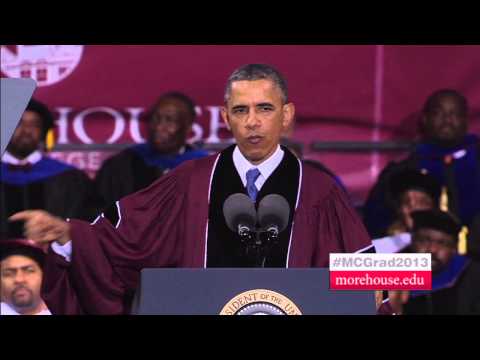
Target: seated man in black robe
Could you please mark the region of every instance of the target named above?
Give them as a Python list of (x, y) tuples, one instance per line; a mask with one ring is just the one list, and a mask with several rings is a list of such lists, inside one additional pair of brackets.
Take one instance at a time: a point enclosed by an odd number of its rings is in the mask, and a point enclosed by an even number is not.
[(387, 236), (379, 239), (374, 239), (373, 242), (378, 253), (388, 253), (397, 252), (411, 243), (411, 232), (413, 228), (413, 220), (411, 214), (416, 211), (438, 209), (440, 198), (440, 187), (436, 179), (426, 173), (411, 169), (407, 169), (398, 173), (391, 178), (390, 185), (387, 193), (389, 202), (394, 209), (396, 216), (393, 223), (388, 227)]
[(78, 218), (91, 221), (95, 216), (97, 203), (94, 192), (93, 183), (85, 173), (69, 165), (42, 155), (43, 142), (49, 129), (53, 128), (53, 116), (45, 105), (35, 100), (31, 100), (27, 106), (8, 146), (2, 157), (0, 177), (0, 204), (1, 208), (0, 221), (0, 240), (19, 238), (23, 236), (22, 223), (8, 223), (7, 218), (18, 211), (33, 209), (43, 209), (57, 216), (64, 218)]
[(448, 89), (436, 91), (428, 98), (424, 106), (421, 124), (423, 138), (408, 158), (399, 162), (392, 162), (382, 171), (376, 184), (372, 189), (364, 207), (364, 220), (367, 228), (372, 238), (380, 238), (386, 236), (388, 228), (395, 218), (395, 211), (388, 199), (388, 191), (392, 177), (399, 172), (408, 169), (415, 169), (421, 171), (426, 171), (437, 180), (441, 187), (447, 189), (448, 205), (448, 210), (458, 217), (464, 226), (470, 226), (474, 218), (480, 211), (480, 142), (478, 136), (473, 134), (468, 134), (468, 118), (469, 108), (466, 98), (457, 91)]
[(208, 155), (206, 151), (195, 149), (186, 142), (196, 115), (194, 102), (182, 93), (171, 92), (161, 96), (147, 113), (146, 118), (148, 122), (148, 139), (147, 143), (136, 145), (123, 151), (104, 162), (95, 179), (97, 192), (102, 198), (104, 207), (128, 195), (147, 187), (164, 174), (173, 169), (185, 161), (204, 157)]
[(416, 211), (434, 209), (439, 207), (441, 191), (440, 186), (434, 177), (430, 176), (427, 172), (421, 172), (417, 170), (407, 169), (396, 174), (392, 179), (389, 199), (393, 203), (392, 205), (396, 210), (396, 216), (395, 220), (389, 227), (387, 231), (387, 235), (394, 235), (411, 231), (413, 226), (413, 221), (411, 214)]
[(390, 292), (390, 299), (386, 304), (384, 309), (389, 308), (398, 314), (436, 315), (445, 314), (480, 314), (480, 263), (468, 257), (459, 255), (456, 250), (461, 227), (459, 221), (453, 216), (448, 213), (437, 210), (419, 211), (412, 214), (414, 225), (412, 236), (412, 244), (400, 252), (405, 253), (432, 253), (432, 291)]

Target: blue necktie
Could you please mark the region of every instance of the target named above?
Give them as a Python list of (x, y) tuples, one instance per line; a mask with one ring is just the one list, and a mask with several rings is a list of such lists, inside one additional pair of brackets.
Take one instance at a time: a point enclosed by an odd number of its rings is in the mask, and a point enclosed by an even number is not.
[(257, 180), (261, 173), (258, 169), (254, 168), (255, 169), (250, 169), (246, 174), (247, 184), (246, 186), (249, 197), (255, 202), (257, 197), (258, 191), (258, 190), (255, 185), (256, 180)]

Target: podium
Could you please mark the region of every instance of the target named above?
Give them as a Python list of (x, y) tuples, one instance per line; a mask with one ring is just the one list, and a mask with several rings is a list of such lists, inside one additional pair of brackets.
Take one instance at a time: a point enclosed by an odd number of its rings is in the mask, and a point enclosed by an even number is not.
[(329, 269), (261, 269), (257, 268), (239, 269), (211, 269), (142, 269), (140, 283), (133, 303), (132, 314), (139, 315), (376, 315), (374, 291), (329, 291)]

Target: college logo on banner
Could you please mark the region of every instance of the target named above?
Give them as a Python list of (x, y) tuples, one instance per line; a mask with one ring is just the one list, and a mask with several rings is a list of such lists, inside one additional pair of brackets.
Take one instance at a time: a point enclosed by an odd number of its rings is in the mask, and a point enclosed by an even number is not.
[(71, 74), (79, 64), (82, 57), (83, 50), (83, 46), (79, 45), (17, 45), (15, 46), (1, 46), (0, 52), (1, 60), (1, 70), (4, 75), (14, 78), (32, 78), (37, 82), (37, 86), (46, 86), (54, 84), (63, 80)]
[(303, 315), (299, 309), (290, 299), (279, 293), (268, 290), (256, 289), (258, 290), (250, 290), (237, 295), (226, 304), (220, 313), (220, 315)]

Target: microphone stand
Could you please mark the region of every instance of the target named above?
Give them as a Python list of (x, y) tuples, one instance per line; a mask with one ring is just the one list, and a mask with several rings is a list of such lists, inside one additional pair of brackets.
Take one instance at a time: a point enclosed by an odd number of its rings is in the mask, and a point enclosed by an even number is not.
[(256, 267), (264, 268), (265, 267), (266, 257), (266, 252), (267, 252), (265, 248), (266, 247), (263, 243), (260, 237), (262, 233), (261, 231), (256, 231), (255, 235), (256, 235), (256, 263)]
[[(255, 259), (255, 267), (265, 268), (265, 266), (267, 255), (274, 241), (278, 239), (278, 234), (274, 232), (270, 231), (266, 231), (262, 229), (255, 229), (255, 230), (241, 234), (240, 235), (242, 240), (246, 247), (247, 257), (253, 250)], [(262, 241), (261, 236), (266, 233), (267, 237), (266, 241)]]

